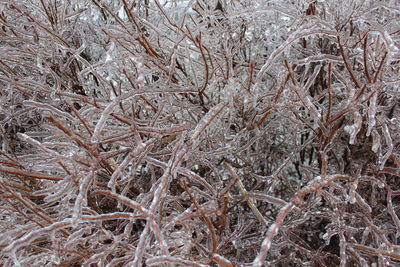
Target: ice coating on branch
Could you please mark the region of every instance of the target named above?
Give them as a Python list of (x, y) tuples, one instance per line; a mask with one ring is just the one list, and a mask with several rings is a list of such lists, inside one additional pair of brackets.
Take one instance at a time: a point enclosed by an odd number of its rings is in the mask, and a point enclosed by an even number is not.
[(136, 148), (132, 152), (128, 154), (122, 162), (114, 171), (109, 181), (107, 186), (112, 189), (113, 193), (115, 190), (115, 185), (116, 181), (122, 174), (122, 173), (131, 162), (133, 160), (141, 155), (146, 149), (150, 144), (154, 143), (155, 139), (151, 139), (146, 142), (147, 143), (142, 143), (138, 144)]
[(321, 115), (316, 108), (314, 104), (313, 104), (310, 96), (305, 96), (304, 99), (304, 103), (305, 105), (308, 109), (310, 113), (316, 120), (317, 121), (319, 121), (321, 117)]
[(399, 49), (396, 45), (396, 44), (390, 35), (388, 31), (385, 30), (383, 33), (384, 33), (384, 38), (386, 42), (387, 47), (389, 51), (389, 59), (392, 59), (394, 57), (399, 56)]
[(82, 209), (85, 204), (86, 206), (87, 201), (86, 197), (91, 182), (93, 178), (93, 175), (87, 175), (87, 176), (82, 179), (81, 178), (81, 183), (79, 187), (79, 192), (77, 198), (76, 198), (72, 216), (74, 224), (81, 218), (82, 214)]
[(113, 111), (115, 107), (118, 103), (119, 98), (115, 98), (104, 110), (101, 115), (99, 120), (95, 127), (94, 132), (92, 136), (91, 141), (93, 143), (98, 142), (100, 137), (101, 132), (108, 118)]
[(371, 207), (368, 203), (361, 195), (356, 192), (355, 193), (355, 201), (353, 201), (362, 208), (369, 214), (372, 212), (372, 208)]
[(234, 107), (234, 101), (237, 96), (236, 96), (240, 90), (241, 85), (235, 79), (231, 78), (230, 80), (229, 78), (228, 84), (224, 87), (223, 94), (225, 103), (226, 102), (228, 102), (231, 107)]

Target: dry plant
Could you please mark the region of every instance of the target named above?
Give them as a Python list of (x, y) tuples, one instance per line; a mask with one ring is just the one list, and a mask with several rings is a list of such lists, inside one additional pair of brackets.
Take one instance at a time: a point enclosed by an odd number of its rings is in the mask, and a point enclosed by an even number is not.
[(0, 123), (2, 147), (0, 153), (0, 261), (3, 266), (400, 266), (400, 2), (396, 0), (297, 0), (291, 1), (255, 0), (1, 0), (0, 5)]

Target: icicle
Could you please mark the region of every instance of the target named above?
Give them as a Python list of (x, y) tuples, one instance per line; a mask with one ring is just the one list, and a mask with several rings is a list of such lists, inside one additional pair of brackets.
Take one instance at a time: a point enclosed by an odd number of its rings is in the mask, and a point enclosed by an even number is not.
[(351, 182), (349, 196), (349, 200), (350, 204), (355, 204), (356, 200), (356, 195), (355, 197), (356, 192), (355, 191), (357, 188), (358, 182), (356, 181), (352, 183)]
[(349, 144), (354, 144), (356, 137), (361, 128), (362, 124), (362, 119), (361, 114), (357, 111), (355, 111), (354, 114), (354, 124), (352, 125), (345, 126), (344, 130), (350, 134), (350, 137)]
[(379, 168), (382, 169), (383, 169), (386, 162), (388, 158), (389, 158), (393, 151), (393, 144), (391, 136), (388, 128), (386, 124), (384, 124), (382, 128), (382, 129), (388, 149), (384, 156), (379, 160), (381, 160), (380, 164), (381, 163)]
[(378, 153), (380, 151), (381, 147), (381, 139), (379, 134), (375, 129), (373, 130), (372, 131), (372, 141), (373, 139), (372, 150), (373, 152)]
[(368, 127), (367, 131), (366, 136), (369, 136), (370, 135), (372, 130), (376, 123), (375, 114), (376, 116), (376, 109), (377, 95), (378, 95), (376, 91), (372, 96), (369, 102), (370, 102), (368, 110)]
[(115, 46), (116, 48), (115, 42), (111, 42), (111, 43), (110, 47), (106, 53), (106, 57), (105, 61), (106, 63), (112, 60), (114, 51), (115, 51)]

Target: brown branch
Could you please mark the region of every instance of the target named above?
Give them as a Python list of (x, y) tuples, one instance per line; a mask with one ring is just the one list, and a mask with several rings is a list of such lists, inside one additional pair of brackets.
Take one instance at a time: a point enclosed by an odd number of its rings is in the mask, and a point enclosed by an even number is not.
[(367, 80), (368, 83), (371, 83), (372, 81), (372, 80), (369, 73), (368, 68), (367, 62), (368, 60), (368, 34), (366, 34), (364, 42), (363, 58), (364, 60), (364, 70)]
[(391, 252), (373, 248), (367, 246), (355, 244), (348, 244), (349, 246), (353, 248), (361, 251), (367, 253), (375, 255), (391, 257), (391, 258), (400, 260), (400, 255), (399, 253)]
[(381, 72), (383, 66), (386, 58), (387, 56), (387, 52), (385, 52), (383, 56), (380, 64), (376, 73), (375, 74), (373, 81), (375, 84), (377, 81), (378, 77)]
[(339, 45), (340, 51), (340, 53), (344, 61), (346, 69), (347, 69), (349, 73), (352, 80), (356, 86), (357, 88), (361, 88), (360, 84), (354, 74), (349, 64), (347, 55), (346, 54), (344, 50), (343, 44), (342, 44), (339, 36), (337, 36), (337, 40)]
[(64, 178), (42, 174), (25, 171), (9, 168), (1, 167), (0, 170), (0, 172), (9, 173), (7, 174), (12, 174), (24, 177), (40, 179), (45, 180), (57, 181), (64, 180)]
[(180, 180), (180, 184), (183, 189), (185, 190), (189, 197), (191, 201), (195, 206), (198, 211), (204, 219), (206, 222), (206, 223), (211, 235), (212, 245), (212, 252), (213, 254), (217, 252), (217, 241), (215, 229), (210, 219), (205, 213), (204, 211), (200, 206), (197, 201), (191, 193), (186, 183), (185, 178), (181, 178)]

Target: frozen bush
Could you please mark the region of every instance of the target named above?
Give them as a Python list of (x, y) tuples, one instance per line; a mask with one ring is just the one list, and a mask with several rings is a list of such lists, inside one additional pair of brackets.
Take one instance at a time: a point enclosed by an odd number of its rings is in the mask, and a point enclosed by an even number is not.
[(388, 0), (323, 1), (231, 0), (137, 0), (53, 0), (2, 0), (0, 4), (0, 128), (1, 132), (0, 171), (1, 216), (0, 221), (0, 263), (7, 266), (181, 266), (400, 266), (400, 111), (400, 15), (399, 2)]

